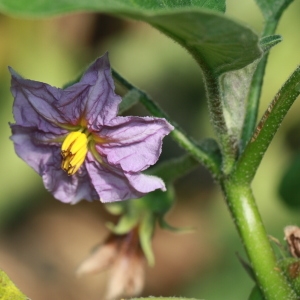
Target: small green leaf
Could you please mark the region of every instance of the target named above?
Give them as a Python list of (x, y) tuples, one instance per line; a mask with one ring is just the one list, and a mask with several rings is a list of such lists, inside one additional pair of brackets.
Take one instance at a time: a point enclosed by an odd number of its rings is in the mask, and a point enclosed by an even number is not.
[(6, 274), (4, 271), (0, 270), (0, 299), (5, 300), (29, 300), (14, 284)]
[(257, 4), (260, 8), (262, 12), (265, 19), (266, 20), (274, 19), (275, 20), (279, 20), (280, 17), (284, 10), (287, 8), (289, 4), (293, 2), (293, 0), (256, 0)]
[(264, 53), (265, 53), (271, 49), (272, 47), (276, 45), (282, 41), (282, 36), (277, 34), (275, 35), (266, 36), (262, 38), (261, 39), (259, 43)]
[(296, 209), (300, 209), (300, 184), (299, 186), (300, 178), (300, 154), (298, 154), (287, 169), (284, 174), (282, 178), (281, 182), (279, 186), (279, 193), (281, 197), (285, 204), (291, 208)]

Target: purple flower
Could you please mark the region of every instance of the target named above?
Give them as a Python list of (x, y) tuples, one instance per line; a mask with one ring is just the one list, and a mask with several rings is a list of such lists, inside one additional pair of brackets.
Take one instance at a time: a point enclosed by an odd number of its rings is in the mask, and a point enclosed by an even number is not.
[(16, 153), (37, 172), (41, 175), (45, 186), (58, 200), (68, 203), (76, 203), (82, 199), (91, 200), (99, 199), (103, 202), (108, 202), (140, 197), (156, 189), (166, 190), (162, 179), (140, 173), (156, 162), (161, 152), (162, 140), (173, 128), (165, 119), (150, 117), (125, 117), (117, 116), (118, 108), (121, 98), (114, 93), (114, 86), (107, 54), (94, 62), (84, 74), (79, 82), (65, 89), (59, 89), (44, 83), (24, 79), (10, 68), (12, 76), (11, 90), (14, 97), (13, 113), (16, 123), (11, 125), (12, 135)]

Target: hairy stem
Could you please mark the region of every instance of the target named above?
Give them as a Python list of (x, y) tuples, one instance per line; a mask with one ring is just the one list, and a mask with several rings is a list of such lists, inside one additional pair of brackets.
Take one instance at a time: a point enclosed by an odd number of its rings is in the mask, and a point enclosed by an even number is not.
[(210, 71), (206, 69), (202, 66), (203, 74), (204, 72), (205, 84), (207, 93), (209, 110), (210, 112), (213, 125), (221, 146), (221, 150), (223, 159), (222, 164), (222, 172), (227, 176), (230, 172), (235, 162), (237, 151), (237, 141), (233, 140), (228, 131), (224, 115), (224, 111), (219, 83), (219, 76), (214, 74)]
[(261, 119), (252, 137), (236, 165), (234, 172), (232, 173), (232, 177), (243, 184), (250, 184), (253, 179), (255, 174), (264, 155), (272, 140), (288, 111), (300, 93), (300, 65), (293, 73), (276, 95)]

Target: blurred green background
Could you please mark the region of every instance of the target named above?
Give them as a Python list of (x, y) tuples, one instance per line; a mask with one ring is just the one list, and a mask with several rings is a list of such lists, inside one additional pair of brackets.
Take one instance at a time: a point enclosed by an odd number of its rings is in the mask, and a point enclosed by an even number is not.
[[(82, 13), (44, 20), (22, 20), (0, 15), (0, 116), (1, 140), (0, 173), (0, 223), (1, 229), (0, 266), (31, 299), (62, 299), (66, 300), (101, 299), (108, 273), (79, 279), (75, 277), (74, 270), (87, 255), (92, 247), (106, 237), (105, 223), (110, 217), (105, 213), (101, 204), (82, 202), (75, 206), (65, 205), (54, 199), (44, 190), (41, 179), (14, 153), (8, 122), (13, 122), (12, 107), (13, 100), (9, 90), (10, 81), (7, 65), (11, 66), (26, 78), (45, 82), (58, 87), (75, 78), (87, 64), (108, 50), (112, 66), (128, 80), (148, 93), (191, 135), (197, 139), (214, 136), (210, 126), (201, 74), (197, 66), (189, 54), (178, 45), (146, 24), (113, 18), (107, 15)], [(145, 295), (169, 296), (176, 295), (210, 300), (227, 299), (247, 299), (253, 284), (239, 262), (236, 253), (246, 258), (240, 241), (219, 190), (215, 185), (207, 171), (201, 167), (178, 181), (176, 187), (178, 198), (177, 204), (166, 219), (174, 226), (193, 226), (197, 228), (196, 233), (185, 235), (175, 235), (158, 229), (154, 238), (154, 246), (157, 262), (154, 268), (148, 268)], [(299, 117), (300, 103), (296, 102), (281, 126), (263, 161), (253, 184), (254, 190), (261, 213), (269, 234), (283, 241), (283, 228), (290, 224), (300, 225), (300, 211), (290, 209), (281, 202), (278, 195), (278, 185), (284, 172), (300, 149), (300, 121)], [(284, 14), (277, 31), (283, 38), (283, 42), (272, 49), (266, 74), (260, 112), (260, 116), (277, 91), (299, 63), (300, 36), (300, 1), (295, 1)], [(227, 14), (252, 28), (258, 33), (263, 29), (263, 18), (253, 1), (229, 0), (227, 4)], [(177, 156), (183, 153), (168, 137), (164, 144), (162, 159)], [(147, 112), (138, 105), (129, 113), (143, 115)]]

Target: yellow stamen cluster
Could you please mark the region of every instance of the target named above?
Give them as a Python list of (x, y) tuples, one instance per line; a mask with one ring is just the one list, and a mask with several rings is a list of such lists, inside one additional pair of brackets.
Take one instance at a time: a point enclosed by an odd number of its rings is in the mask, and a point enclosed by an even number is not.
[(88, 151), (88, 138), (86, 134), (79, 131), (76, 132), (72, 132), (68, 134), (64, 141), (62, 145), (61, 151), (62, 159), (61, 168), (69, 175), (74, 175), (78, 170), (83, 163), (85, 159), (86, 155)]

